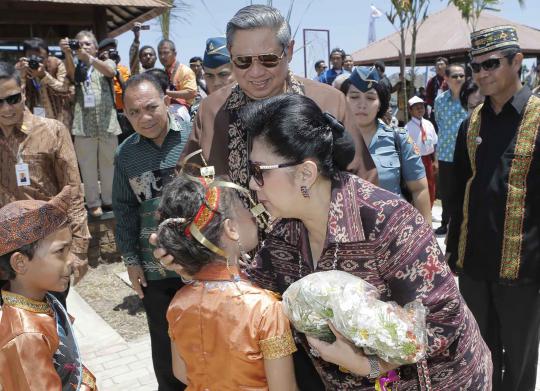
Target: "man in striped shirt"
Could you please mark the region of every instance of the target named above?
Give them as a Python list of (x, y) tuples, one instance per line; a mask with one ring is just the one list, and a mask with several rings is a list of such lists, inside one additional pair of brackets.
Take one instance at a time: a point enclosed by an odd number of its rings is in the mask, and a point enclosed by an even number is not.
[[(151, 340), (153, 364), (160, 391), (183, 390), (185, 386), (175, 378), (172, 372), (171, 347), (166, 318), (166, 311), (171, 300), (179, 288), (183, 285), (179, 276), (172, 272), (166, 271), (154, 258), (148, 242), (148, 235), (157, 228), (155, 215), (162, 189), (175, 175), (175, 167), (185, 143), (185, 135), (177, 122), (167, 113), (170, 100), (152, 75), (144, 73), (130, 78), (125, 86), (123, 98), (126, 116), (136, 132), (125, 140), (116, 150), (113, 189), (113, 207), (116, 218), (116, 242), (127, 268), (130, 281), (134, 289), (142, 300), (146, 311)], [(189, 123), (182, 123), (183, 126), (189, 127)]]

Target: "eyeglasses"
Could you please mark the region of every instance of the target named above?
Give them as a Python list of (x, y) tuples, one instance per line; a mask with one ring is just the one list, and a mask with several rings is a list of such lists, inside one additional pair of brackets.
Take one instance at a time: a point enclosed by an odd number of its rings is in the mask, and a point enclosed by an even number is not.
[(500, 60), (506, 57), (501, 57), (497, 58), (491, 58), (480, 63), (473, 62), (469, 63), (471, 68), (474, 73), (479, 73), (481, 68), (485, 70), (486, 71), (490, 71), (498, 68), (501, 64)]
[(9, 105), (14, 105), (20, 103), (22, 98), (22, 93), (19, 92), (19, 93), (3, 98), (0, 99), (0, 107), (4, 102), (7, 103)]
[(449, 76), (453, 79), (461, 79), (465, 78), (465, 74), (453, 74)]
[(260, 64), (267, 68), (271, 68), (276, 67), (283, 58), (285, 54), (285, 50), (283, 50), (282, 54), (279, 56), (275, 54), (264, 54), (249, 56), (236, 56), (232, 58), (232, 62), (240, 69), (248, 69), (252, 64), (255, 57), (258, 60)]
[(260, 187), (264, 186), (264, 181), (263, 172), (266, 171), (275, 169), (295, 166), (300, 164), (303, 162), (296, 162), (286, 163), (271, 165), (263, 165), (250, 161), (249, 162), (249, 170), (251, 175), (255, 181)]

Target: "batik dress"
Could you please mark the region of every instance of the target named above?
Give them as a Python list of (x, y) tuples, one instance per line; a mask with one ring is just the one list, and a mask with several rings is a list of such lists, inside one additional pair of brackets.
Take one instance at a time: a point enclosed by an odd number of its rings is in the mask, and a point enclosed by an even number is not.
[[(378, 289), (381, 300), (397, 302), (401, 306), (419, 299), (428, 311), (426, 322), (428, 341), (426, 357), (417, 364), (399, 367), (401, 379), (398, 385), (399, 391), (428, 390), (469, 390), (484, 391), (491, 390), (491, 355), (480, 334), (477, 324), (459, 292), (453, 276), (433, 235), (431, 228), (415, 208), (394, 194), (377, 187), (353, 175), (342, 172), (333, 176), (327, 235), (321, 257), (314, 268), (307, 230), (300, 220), (282, 219), (267, 237), (255, 260), (254, 269), (250, 270), (251, 279), (262, 287), (281, 293), (293, 282), (315, 271), (336, 270), (346, 271), (367, 281)], [(304, 335), (296, 332), (295, 338), (309, 356), (327, 390), (356, 391), (375, 389), (373, 382), (345, 371), (312, 355)], [(297, 378), (297, 382), (301, 389), (305, 379)]]

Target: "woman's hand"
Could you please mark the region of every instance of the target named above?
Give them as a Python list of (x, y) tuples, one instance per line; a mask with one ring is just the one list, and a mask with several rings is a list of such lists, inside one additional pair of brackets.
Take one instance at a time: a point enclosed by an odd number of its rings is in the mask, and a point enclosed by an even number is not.
[(369, 361), (365, 354), (352, 343), (346, 339), (343, 335), (336, 330), (330, 322), (328, 324), (332, 331), (336, 337), (336, 341), (333, 343), (329, 343), (307, 336), (307, 339), (310, 346), (318, 352), (323, 360), (332, 363), (348, 370), (357, 375), (365, 377), (369, 375), (371, 368)]
[[(169, 255), (165, 249), (160, 247), (157, 247), (153, 250), (153, 254), (156, 260), (162, 264), (165, 267), (169, 265), (173, 262), (174, 259), (172, 255)], [(157, 246), (158, 242), (157, 239), (157, 235), (156, 233), (152, 233), (149, 238), (149, 243), (154, 246)]]

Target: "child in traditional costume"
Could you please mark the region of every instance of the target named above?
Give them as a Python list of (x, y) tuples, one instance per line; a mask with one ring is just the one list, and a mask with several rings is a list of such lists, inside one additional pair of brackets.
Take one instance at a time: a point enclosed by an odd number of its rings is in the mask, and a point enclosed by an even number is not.
[(188, 282), (176, 295), (170, 305), (167, 316), (172, 344), (174, 375), (189, 386), (186, 390), (255, 391), (288, 391), (297, 389), (292, 358), (292, 353), (296, 351), (288, 320), (282, 312), (281, 303), (274, 294), (252, 285), (238, 268), (238, 260), (242, 257), (247, 260), (246, 252), (256, 247), (258, 242), (258, 232), (256, 222), (260, 222), (260, 204), (251, 210), (246, 209), (238, 197), (238, 193), (248, 196), (249, 192), (236, 184), (219, 180), (212, 181), (204, 178), (195, 178), (182, 174), (165, 188), (159, 209), (161, 220), (157, 233), (158, 245), (174, 256), (174, 261), (166, 267), (174, 270)]
[(67, 289), (72, 271), (73, 256), (70, 252), (72, 237), (69, 227), (67, 211), (70, 204), (70, 190), (67, 186), (61, 193), (48, 202), (33, 200), (15, 201), (0, 209), (0, 273), (10, 281), (2, 287), (0, 299), (0, 391), (73, 390), (89, 391), (96, 390), (94, 377), (82, 364), (70, 319), (64, 307), (48, 291), (61, 292)]

